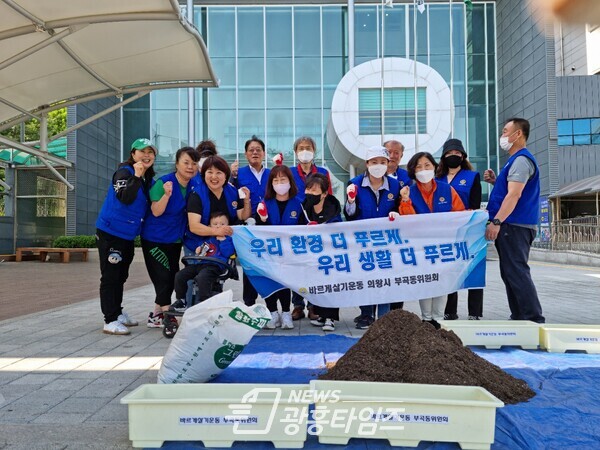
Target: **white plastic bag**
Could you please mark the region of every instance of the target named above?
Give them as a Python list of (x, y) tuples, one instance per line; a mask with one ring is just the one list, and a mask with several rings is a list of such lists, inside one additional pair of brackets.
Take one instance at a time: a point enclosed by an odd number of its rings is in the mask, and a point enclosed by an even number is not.
[(223, 370), (230, 365), (252, 338), (272, 317), (264, 305), (257, 304), (249, 307), (242, 302), (233, 302), (232, 290), (228, 290), (190, 308), (184, 313), (183, 320), (164, 357), (158, 375), (158, 383), (172, 384), (177, 383), (201, 383), (213, 379)]

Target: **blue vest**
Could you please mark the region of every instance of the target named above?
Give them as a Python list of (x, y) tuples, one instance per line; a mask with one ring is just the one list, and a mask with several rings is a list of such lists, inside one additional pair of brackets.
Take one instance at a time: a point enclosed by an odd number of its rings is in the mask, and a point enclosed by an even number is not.
[[(301, 174), (298, 167), (291, 167), (290, 169), (292, 173), (298, 190), (297, 197), (301, 203), (305, 198), (305, 183), (306, 175), (302, 172)], [(328, 170), (322, 167), (316, 166), (313, 164), (311, 167), (311, 171), (309, 175), (313, 173), (321, 173), (329, 178), (329, 174)], [(316, 170), (313, 169), (316, 167)]]
[(398, 167), (395, 173), (396, 178), (399, 183), (401, 189), (405, 186), (410, 186), (413, 182), (408, 175), (408, 172), (404, 169)]
[(417, 214), (448, 212), (452, 211), (452, 188), (446, 183), (439, 181), (436, 182), (437, 187), (433, 195), (433, 208), (432, 212), (429, 208), (416, 184), (410, 187), (410, 197), (414, 209)]
[(363, 187), (362, 184), (365, 175), (363, 174), (356, 177), (349, 182), (358, 186), (357, 197), (357, 202), (358, 214), (355, 220), (383, 217), (387, 217), (390, 211), (394, 210), (399, 193), (400, 188), (399, 181), (390, 176), (386, 176), (389, 186), (389, 190), (379, 190), (379, 204), (375, 195), (370, 187)]
[[(460, 170), (454, 177), (450, 183), (449, 183), (455, 190), (460, 197), (466, 209), (470, 208), (470, 193), (474, 183), (476, 176), (479, 173), (475, 171), (464, 170)], [(444, 183), (448, 183), (447, 180), (447, 175), (443, 177), (437, 178), (435, 179)]]
[[(203, 183), (194, 186), (192, 192), (196, 194), (200, 197), (202, 204), (201, 223), (206, 226), (210, 225), (211, 204), (209, 194), (209, 188)], [(229, 215), (229, 221), (230, 225), (234, 224), (237, 220), (237, 206), (238, 196), (236, 188), (227, 182), (223, 188), (223, 194), (226, 200), (228, 210), (224, 212)], [(212, 236), (199, 236), (191, 232), (188, 227), (185, 233), (184, 240), (184, 244), (189, 250), (193, 251)]]
[(266, 167), (261, 177), (260, 184), (259, 182), (249, 166), (245, 166), (238, 169), (237, 188), (246, 187), (250, 190), (251, 210), (252, 214), (256, 214), (256, 209), (258, 205), (264, 198), (265, 193), (270, 171)]
[[(111, 180), (108, 192), (96, 222), (96, 228), (117, 237), (124, 239), (133, 241), (136, 236), (140, 234), (142, 223), (147, 212), (149, 200), (147, 194), (141, 186), (134, 202), (128, 205), (121, 202), (117, 197)], [(134, 169), (129, 165), (123, 165), (120, 169), (125, 168), (134, 176)]]
[(303, 211), (301, 203), (296, 196), (288, 200), (284, 212), (283, 217), (280, 217), (279, 207), (275, 198), (271, 199), (265, 201), (268, 213), (270, 225), (297, 225), (300, 215), (303, 215)]
[(494, 187), (491, 192), (487, 208), (489, 213), (490, 220), (494, 219), (500, 208), (502, 203), (508, 192), (508, 182), (507, 178), (511, 167), (515, 160), (519, 156), (524, 156), (530, 159), (534, 164), (535, 168), (535, 172), (531, 178), (526, 183), (520, 198), (513, 211), (504, 221), (508, 223), (519, 224), (537, 225), (540, 218), (539, 198), (540, 194), (540, 189), (539, 170), (534, 156), (525, 148), (523, 148), (510, 157), (505, 165), (498, 175)]
[(188, 183), (185, 197), (183, 196), (177, 179), (174, 172), (160, 178), (164, 183), (171, 181), (173, 184), (173, 192), (162, 215), (155, 217), (150, 208), (144, 222), (141, 233), (141, 237), (146, 240), (159, 243), (174, 243), (183, 238), (187, 225), (187, 211), (186, 213), (187, 198), (191, 190), (191, 185)]

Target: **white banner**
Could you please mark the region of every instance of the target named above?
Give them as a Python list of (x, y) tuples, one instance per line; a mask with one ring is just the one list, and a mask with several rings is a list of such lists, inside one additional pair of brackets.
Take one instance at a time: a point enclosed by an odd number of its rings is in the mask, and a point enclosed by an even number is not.
[(234, 227), (233, 240), (240, 263), (261, 296), (265, 297), (286, 286), (318, 306), (344, 307), (414, 300), (443, 295), (465, 288), (481, 288), (485, 286), (485, 264), (487, 245), (484, 236), (488, 213), (480, 211), (470, 211), (402, 216), (394, 221), (384, 218), (308, 226), (262, 226)]

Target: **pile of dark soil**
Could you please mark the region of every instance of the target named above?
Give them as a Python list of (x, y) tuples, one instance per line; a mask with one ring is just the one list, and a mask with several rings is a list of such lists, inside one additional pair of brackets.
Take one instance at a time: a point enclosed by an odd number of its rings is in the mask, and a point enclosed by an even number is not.
[(535, 394), (524, 381), (513, 377), (498, 367), (480, 357), (464, 346), (456, 334), (442, 329), (437, 331), (430, 323), (423, 323), (415, 314), (401, 310), (393, 310), (375, 322), (358, 342), (326, 373), (320, 376), (321, 379), (335, 380), (387, 382), (474, 386), (481, 386), (508, 405), (530, 400)]

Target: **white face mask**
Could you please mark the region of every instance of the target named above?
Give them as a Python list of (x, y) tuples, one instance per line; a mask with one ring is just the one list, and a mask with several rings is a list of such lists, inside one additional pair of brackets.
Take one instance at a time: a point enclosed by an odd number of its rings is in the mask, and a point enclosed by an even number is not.
[(283, 184), (277, 184), (273, 185), (273, 188), (278, 195), (284, 195), (289, 192), (290, 188), (290, 183), (285, 183)]
[(374, 164), (376, 165), (372, 165), (368, 166), (368, 170), (369, 174), (375, 178), (380, 178), (384, 176), (386, 174), (387, 170), (387, 165), (385, 164)]
[(201, 170), (203, 165), (203, 164), (207, 158), (206, 157), (202, 157), (202, 159), (201, 157), (198, 163), (198, 167), (200, 171)]
[(422, 183), (427, 183), (431, 181), (434, 177), (434, 170), (422, 170), (422, 171), (415, 173), (415, 175), (418, 181)]
[(509, 138), (517, 132), (515, 130), (515, 132), (508, 136), (504, 136), (500, 137), (499, 141), (499, 145), (502, 150), (508, 153), (514, 144), (514, 142), (512, 143), (509, 142)]
[(303, 163), (308, 163), (314, 160), (314, 152), (307, 150), (302, 150), (297, 153), (297, 157), (300, 162)]

